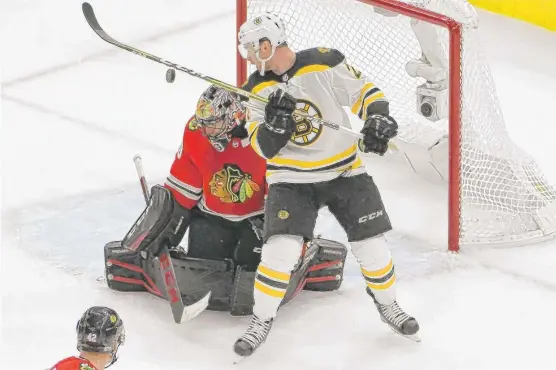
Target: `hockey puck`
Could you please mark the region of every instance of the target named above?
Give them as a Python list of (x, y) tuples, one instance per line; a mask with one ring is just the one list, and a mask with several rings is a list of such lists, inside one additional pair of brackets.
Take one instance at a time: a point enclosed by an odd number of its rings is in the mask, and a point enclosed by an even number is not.
[(175, 74), (175, 69), (169, 68), (166, 73), (166, 81), (169, 83), (173, 83), (175, 80), (176, 72)]

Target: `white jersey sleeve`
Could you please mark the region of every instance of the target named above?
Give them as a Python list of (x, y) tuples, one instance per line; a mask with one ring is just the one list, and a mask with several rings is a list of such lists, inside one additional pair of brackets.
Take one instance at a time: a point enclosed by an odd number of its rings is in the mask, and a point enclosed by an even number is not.
[(388, 102), (383, 91), (377, 85), (372, 82), (358, 70), (352, 66), (345, 60), (330, 70), (332, 89), (336, 98), (341, 105), (350, 107), (351, 111), (364, 121), (370, 112), (384, 113), (388, 115)]

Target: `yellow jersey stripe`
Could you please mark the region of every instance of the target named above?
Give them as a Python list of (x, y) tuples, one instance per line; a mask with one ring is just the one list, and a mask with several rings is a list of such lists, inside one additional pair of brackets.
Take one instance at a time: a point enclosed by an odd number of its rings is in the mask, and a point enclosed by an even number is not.
[(351, 109), (352, 113), (357, 114), (360, 110), (363, 99), (366, 93), (376, 86), (375, 85), (375, 84), (369, 82), (365, 84), (362, 88), (360, 92), (359, 97), (356, 102), (352, 105)]
[(253, 88), (251, 91), (252, 93), (257, 94), (264, 89), (271, 86), (278, 84), (278, 81), (265, 81), (253, 87)]
[(256, 128), (259, 124), (259, 122), (257, 121), (252, 121), (254, 122), (250, 122), (247, 129), (249, 135), (251, 135)]
[(341, 172), (345, 171), (349, 169), (353, 170), (358, 168), (361, 167), (362, 163), (362, 161), (359, 155), (355, 161), (356, 162), (351, 163), (344, 167), (342, 167), (336, 170), (337, 172)]
[(281, 165), (286, 166), (293, 166), (298, 167), (304, 169), (309, 169), (326, 166), (343, 160), (351, 156), (357, 152), (357, 146), (353, 145), (344, 151), (333, 156), (322, 160), (316, 161), (304, 161), (293, 159), (277, 157), (268, 160), (268, 163), (279, 166)]
[(250, 137), (250, 144), (254, 151), (260, 156), (266, 159), (266, 158), (262, 152), (262, 151), (258, 143), (257, 137), (257, 133), (260, 126), (258, 125), (257, 125), (254, 130)]
[(380, 99), (385, 97), (384, 93), (380, 91), (380, 92), (374, 94), (370, 96), (365, 99), (362, 114), (361, 116), (364, 121), (367, 117), (367, 107), (374, 102)]
[(327, 65), (315, 64), (314, 65), (310, 65), (300, 68), (294, 75), (294, 76), (298, 76), (309, 73), (317, 72), (321, 72), (330, 69), (331, 67)]

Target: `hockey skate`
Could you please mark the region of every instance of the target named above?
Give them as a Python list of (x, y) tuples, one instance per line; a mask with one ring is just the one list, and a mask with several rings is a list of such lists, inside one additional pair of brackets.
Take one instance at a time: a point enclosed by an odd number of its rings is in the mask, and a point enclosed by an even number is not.
[(252, 354), (264, 343), (272, 327), (273, 319), (265, 321), (261, 320), (254, 314), (248, 328), (244, 334), (234, 343), (234, 350), (237, 355), (244, 357), (250, 356)]
[(410, 316), (402, 310), (396, 301), (388, 305), (381, 304), (376, 299), (374, 295), (368, 287), (366, 292), (372, 297), (382, 320), (384, 322), (396, 333), (401, 335), (415, 342), (419, 342), (421, 341), (417, 334), (419, 330), (419, 325), (416, 319)]

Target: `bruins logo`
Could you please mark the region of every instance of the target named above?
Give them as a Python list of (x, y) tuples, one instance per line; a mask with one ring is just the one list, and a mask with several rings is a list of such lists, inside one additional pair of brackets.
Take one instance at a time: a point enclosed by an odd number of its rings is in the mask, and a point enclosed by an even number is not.
[[(321, 124), (311, 122), (305, 118), (294, 115), (294, 119), (296, 122), (296, 130), (292, 135), (290, 141), (295, 144), (301, 146), (307, 146), (313, 144), (321, 135), (323, 128)], [(298, 99), (296, 111), (301, 111), (313, 117), (322, 118), (322, 114), (315, 104), (305, 99)]]
[(330, 52), (331, 49), (330, 48), (318, 47), (317, 50), (322, 53), (326, 53)]
[(253, 181), (251, 175), (242, 171), (237, 165), (229, 164), (225, 164), (224, 168), (214, 174), (209, 183), (210, 193), (214, 196), (219, 198), (224, 203), (243, 203), (253, 197), (254, 193), (260, 191), (260, 187), (257, 183)]

